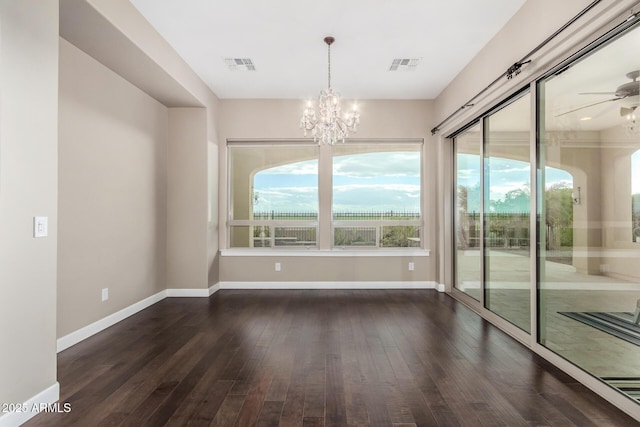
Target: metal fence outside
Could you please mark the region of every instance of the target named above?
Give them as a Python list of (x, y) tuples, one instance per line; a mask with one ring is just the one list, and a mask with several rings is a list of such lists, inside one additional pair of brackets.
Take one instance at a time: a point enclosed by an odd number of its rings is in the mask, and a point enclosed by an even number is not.
[[(509, 213), (498, 213), (493, 212), (484, 214), (485, 226), (485, 246), (495, 248), (505, 248), (509, 249), (526, 248), (530, 247), (530, 216), (529, 212)], [(462, 214), (459, 220), (461, 226), (458, 231), (457, 244), (459, 249), (466, 249), (479, 248), (481, 243), (480, 226), (480, 214), (476, 212)], [(546, 250), (553, 250), (572, 247), (573, 233), (572, 224), (546, 224)]]
[[(413, 223), (406, 225), (400, 225), (396, 222), (391, 225), (383, 225), (378, 221), (420, 221), (421, 216), (420, 212), (387, 210), (388, 211), (341, 211), (333, 212), (333, 221), (344, 221), (334, 228), (334, 246), (385, 247), (405, 247), (420, 246), (420, 226)], [(318, 217), (317, 212), (292, 211), (273, 211), (254, 212), (252, 220), (280, 222), (276, 226), (260, 225), (253, 226), (253, 247), (284, 246), (312, 246), (316, 244), (316, 228), (300, 226), (283, 226), (282, 221), (317, 221)], [(362, 224), (351, 226), (343, 222), (374, 221), (376, 224), (363, 226)]]
[[(421, 216), (420, 212), (414, 211), (404, 211), (389, 210), (385, 211), (338, 211), (332, 213), (333, 220), (419, 220)], [(318, 216), (318, 212), (292, 211), (273, 211), (257, 211), (253, 213), (253, 220), (317, 220)]]

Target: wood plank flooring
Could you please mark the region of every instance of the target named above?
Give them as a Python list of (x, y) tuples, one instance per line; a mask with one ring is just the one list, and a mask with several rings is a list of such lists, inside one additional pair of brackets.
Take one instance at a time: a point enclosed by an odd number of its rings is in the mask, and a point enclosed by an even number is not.
[(448, 296), (427, 290), (323, 290), (236, 291), (223, 289), (209, 298), (169, 298), (58, 354), (58, 374), (62, 401), (71, 403), (70, 413), (41, 413), (25, 425), (29, 426), (350, 426), (635, 426), (639, 424)]

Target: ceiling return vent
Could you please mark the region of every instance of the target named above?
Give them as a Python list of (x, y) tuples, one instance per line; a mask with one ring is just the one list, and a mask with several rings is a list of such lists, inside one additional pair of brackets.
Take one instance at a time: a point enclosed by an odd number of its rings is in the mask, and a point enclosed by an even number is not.
[(397, 58), (392, 61), (390, 68), (389, 66), (389, 71), (413, 71), (418, 67), (419, 63), (422, 58)]
[(254, 65), (252, 60), (248, 58), (224, 58), (225, 63), (230, 71), (256, 71), (255, 65)]

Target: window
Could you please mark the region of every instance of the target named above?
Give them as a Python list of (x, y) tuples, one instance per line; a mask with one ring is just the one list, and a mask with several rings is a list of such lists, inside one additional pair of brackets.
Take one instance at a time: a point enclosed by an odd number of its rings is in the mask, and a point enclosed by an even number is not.
[[(228, 248), (315, 248), (319, 249), (344, 248), (358, 249), (377, 248), (422, 248), (422, 141), (384, 142), (358, 142), (350, 141), (344, 144), (319, 147), (314, 144), (300, 143), (256, 143), (228, 142), (229, 167), (228, 171), (229, 201)], [(320, 206), (320, 194), (331, 195), (322, 199), (329, 201)], [(321, 171), (320, 164), (326, 165)], [(319, 220), (325, 218), (325, 224)]]
[(317, 247), (318, 207), (318, 147), (314, 145), (294, 145), (241, 144), (229, 146), (229, 247), (234, 248), (265, 247)]
[(421, 213), (421, 144), (357, 144), (352, 143), (333, 147), (333, 245), (337, 247), (420, 247)]

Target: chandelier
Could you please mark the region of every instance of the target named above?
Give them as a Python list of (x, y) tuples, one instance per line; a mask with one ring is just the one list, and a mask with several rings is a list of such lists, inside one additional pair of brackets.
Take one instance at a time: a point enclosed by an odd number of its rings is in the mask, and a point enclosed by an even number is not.
[(334, 37), (325, 37), (324, 40), (328, 47), (328, 86), (327, 90), (322, 90), (318, 98), (319, 118), (309, 102), (303, 113), (300, 123), (300, 128), (304, 129), (304, 137), (310, 131), (315, 141), (320, 145), (326, 144), (335, 145), (338, 141), (343, 142), (348, 136), (349, 131), (356, 132), (358, 124), (360, 123), (360, 116), (355, 106), (353, 110), (341, 117), (340, 94), (333, 91), (331, 87), (331, 44), (335, 41)]

